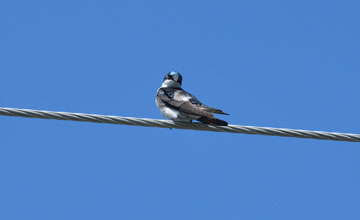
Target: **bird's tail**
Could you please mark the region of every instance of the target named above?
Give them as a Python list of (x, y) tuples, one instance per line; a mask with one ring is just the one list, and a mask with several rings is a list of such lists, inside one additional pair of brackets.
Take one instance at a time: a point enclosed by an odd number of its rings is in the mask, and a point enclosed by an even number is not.
[(197, 119), (199, 121), (206, 124), (216, 125), (223, 126), (227, 126), (228, 124), (227, 122), (216, 118), (200, 117), (201, 118)]

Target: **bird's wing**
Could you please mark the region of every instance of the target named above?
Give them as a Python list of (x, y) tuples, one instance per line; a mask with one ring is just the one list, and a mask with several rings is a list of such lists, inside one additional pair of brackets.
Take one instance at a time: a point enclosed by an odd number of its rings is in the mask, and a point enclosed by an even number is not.
[(203, 106), (203, 108), (204, 110), (209, 112), (219, 114), (228, 115), (230, 114), (226, 113), (219, 109), (212, 108), (207, 106)]
[[(181, 89), (167, 88), (160, 88), (157, 95), (157, 98), (168, 107), (172, 108), (184, 113), (197, 116), (202, 116), (210, 118), (214, 118), (213, 114), (203, 109), (202, 108), (202, 103), (200, 104), (196, 104), (191, 102), (192, 96)], [(198, 100), (197, 101), (200, 103)]]
[(222, 111), (222, 110), (210, 107), (202, 103), (194, 96), (188, 93), (186, 93), (192, 97), (189, 100), (191, 103), (201, 108), (202, 110), (212, 113), (227, 115), (229, 115), (229, 114)]

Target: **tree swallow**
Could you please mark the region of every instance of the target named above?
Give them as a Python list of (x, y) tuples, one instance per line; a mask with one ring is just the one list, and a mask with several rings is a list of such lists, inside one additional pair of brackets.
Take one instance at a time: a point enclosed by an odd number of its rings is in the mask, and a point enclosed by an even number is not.
[(176, 72), (169, 72), (164, 78), (163, 82), (160, 88), (158, 89), (156, 97), (156, 104), (160, 111), (163, 116), (170, 119), (174, 121), (188, 122), (192, 122), (192, 120), (196, 120), (206, 124), (225, 126), (229, 124), (225, 121), (221, 120), (214, 117), (213, 113), (226, 115), (230, 115), (221, 110), (209, 107), (200, 102), (196, 97), (185, 91), (181, 87), (182, 81), (182, 77), (180, 73)]

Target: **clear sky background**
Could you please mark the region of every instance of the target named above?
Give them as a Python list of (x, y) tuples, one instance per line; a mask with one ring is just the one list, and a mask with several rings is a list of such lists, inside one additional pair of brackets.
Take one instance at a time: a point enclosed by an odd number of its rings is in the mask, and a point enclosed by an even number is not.
[[(208, 105), (220, 108), (232, 115), (219, 117), (233, 124), (359, 133), (360, 17), (358, 1), (138, 1), (18, 1), (2, 0), (0, 4), (0, 106), (7, 107), (153, 118), (161, 118), (154, 101), (156, 91), (168, 71), (179, 71), (183, 76), (183, 87)], [(286, 219), (360, 219), (360, 145), (355, 143), (250, 135), (153, 128), (9, 117), (0, 116), (0, 219)]]

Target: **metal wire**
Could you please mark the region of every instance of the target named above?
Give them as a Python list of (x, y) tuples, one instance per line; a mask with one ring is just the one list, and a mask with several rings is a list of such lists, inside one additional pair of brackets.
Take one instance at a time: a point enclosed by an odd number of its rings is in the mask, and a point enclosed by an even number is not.
[(266, 127), (246, 126), (237, 125), (219, 126), (210, 125), (199, 123), (193, 123), (175, 122), (168, 120), (162, 120), (145, 118), (125, 117), (92, 114), (76, 113), (60, 112), (36, 110), (11, 108), (0, 108), (0, 115), (9, 116), (13, 116), (48, 119), (65, 120), (88, 122), (104, 123), (129, 125), (151, 127), (171, 128), (197, 130), (221, 132), (239, 133), (263, 135), (280, 136), (289, 137), (306, 138), (341, 141), (360, 142), (360, 134), (337, 133), (331, 132), (314, 131)]

